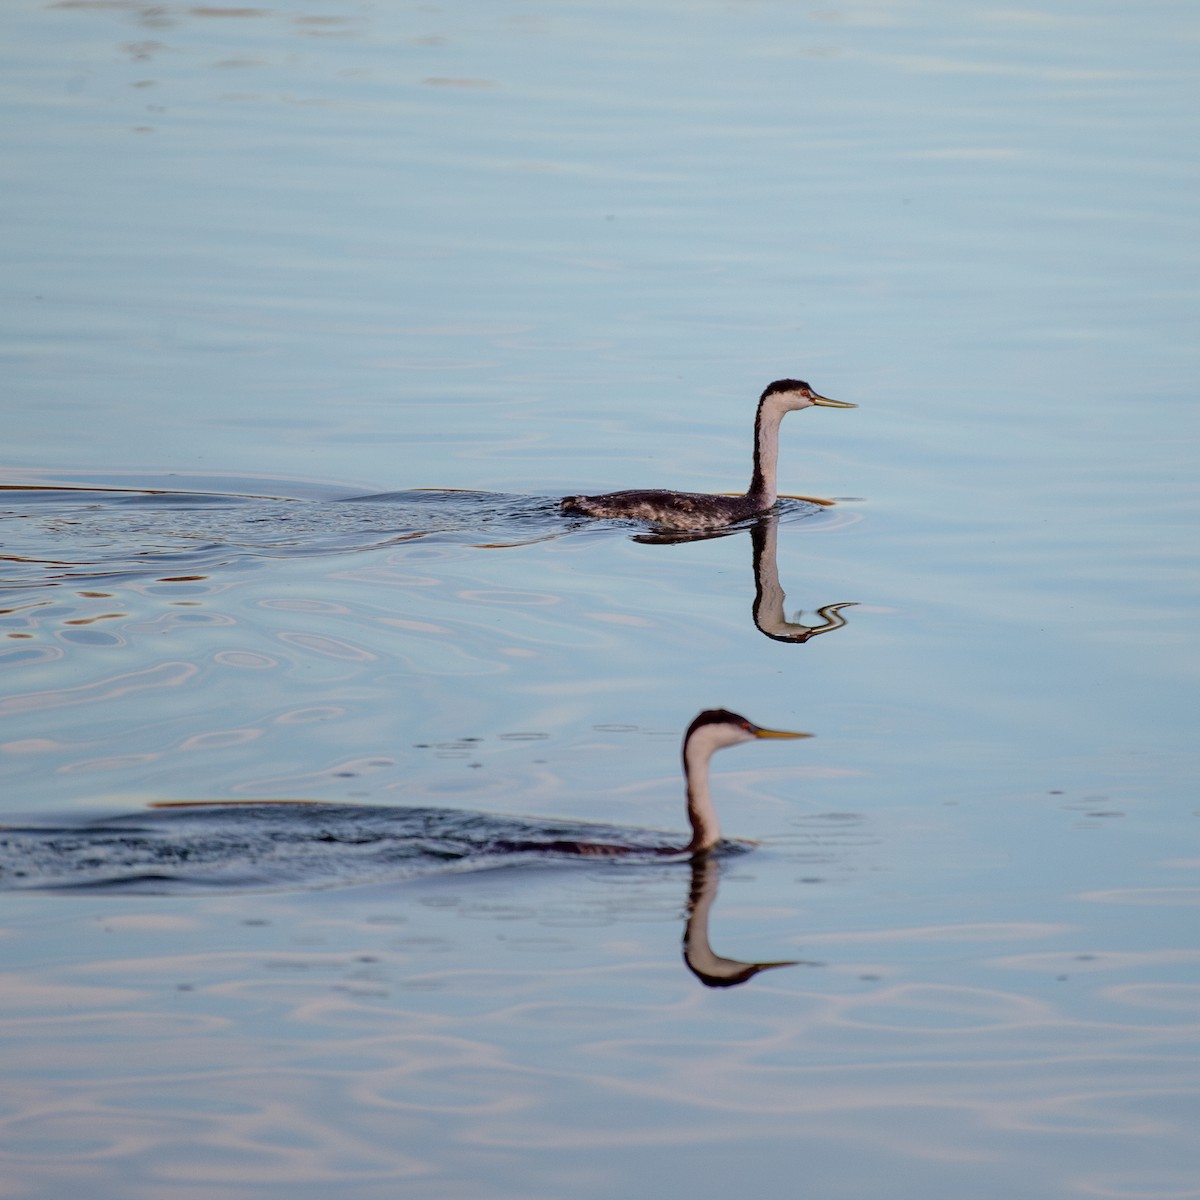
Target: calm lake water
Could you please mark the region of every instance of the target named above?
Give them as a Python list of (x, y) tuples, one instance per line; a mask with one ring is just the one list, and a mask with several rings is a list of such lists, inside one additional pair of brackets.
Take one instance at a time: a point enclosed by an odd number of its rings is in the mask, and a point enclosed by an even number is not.
[[(1173, 1200), (1200, 1197), (1200, 801), (1196, 798), (1198, 229), (1198, 14), (1193, 4), (703, 3), (183, 6), (66, 0), (8, 5), (0, 57), (0, 344), (5, 434), (0, 453), (0, 822), (0, 905), (0, 1189), (7, 1197), (469, 1199), (770, 1196)], [(477, 828), (528, 815), (546, 829), (596, 821), (668, 843), (686, 828), (678, 740), (697, 710), (720, 706), (814, 739), (746, 745), (715, 759), (713, 788), (726, 835), (758, 844), (714, 861), (408, 861), (371, 853), (383, 810), (468, 809)], [(789, 415), (782, 428), (781, 491), (794, 495), (773, 520), (705, 540), (663, 542), (634, 527), (561, 518), (559, 494), (634, 485), (732, 491), (747, 484), (754, 399), (784, 375), (860, 407)], [(224, 809), (216, 843), (198, 809), (148, 809), (160, 801), (289, 799), (342, 806)], [(150, 827), (176, 859), (154, 870), (98, 830)]]

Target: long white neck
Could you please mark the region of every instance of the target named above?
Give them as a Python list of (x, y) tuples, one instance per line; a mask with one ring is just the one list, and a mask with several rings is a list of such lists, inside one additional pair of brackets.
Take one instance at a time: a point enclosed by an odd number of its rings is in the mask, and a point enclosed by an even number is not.
[(784, 407), (778, 394), (772, 394), (760, 402), (756, 415), (753, 473), (748, 493), (761, 501), (764, 508), (770, 507), (777, 499), (777, 476), (779, 433), (780, 422), (788, 409)]
[(684, 771), (686, 780), (688, 814), (694, 835), (686, 850), (692, 854), (710, 848), (720, 840), (719, 822), (709, 789), (709, 761), (718, 744), (707, 729), (700, 729), (692, 736), (684, 748)]

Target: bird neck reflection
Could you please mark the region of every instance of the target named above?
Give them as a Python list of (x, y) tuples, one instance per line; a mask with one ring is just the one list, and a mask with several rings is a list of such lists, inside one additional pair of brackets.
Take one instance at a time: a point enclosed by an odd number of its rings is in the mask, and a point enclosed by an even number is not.
[(778, 641), (803, 643), (816, 636), (846, 626), (846, 619), (840, 615), (843, 608), (854, 606), (855, 602), (840, 602), (820, 607), (815, 612), (824, 619), (822, 624), (813, 626), (787, 620), (784, 605), (785, 593), (780, 583), (777, 560), (777, 536), (779, 517), (778, 513), (770, 513), (758, 519), (750, 529), (755, 581), (755, 597), (752, 607), (754, 625), (766, 636)]
[(761, 962), (747, 962), (723, 957), (714, 952), (710, 944), (708, 930), (709, 916), (719, 888), (719, 862), (713, 854), (704, 852), (694, 855), (691, 861), (691, 882), (682, 948), (685, 965), (698, 980), (707, 987), (718, 988), (738, 986), (764, 970), (779, 967), (798, 965), (797, 961), (789, 960)]

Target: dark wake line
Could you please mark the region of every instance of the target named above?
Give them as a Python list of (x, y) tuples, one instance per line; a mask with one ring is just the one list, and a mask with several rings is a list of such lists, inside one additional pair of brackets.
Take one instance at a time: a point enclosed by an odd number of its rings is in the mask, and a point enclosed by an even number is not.
[[(484, 549), (512, 549), (573, 534), (622, 531), (645, 542), (679, 540), (649, 531), (645, 523), (625, 520), (600, 521), (563, 516), (556, 497), (433, 489), (319, 499), (295, 499), (210, 493), (174, 493), (160, 491), (8, 488), (0, 491), (0, 583), (21, 588), (82, 579), (136, 579), (168, 572), (174, 576), (212, 572), (240, 558), (300, 558), (345, 555), (412, 542), (449, 543)], [(791, 523), (825, 516), (818, 503), (784, 498), (779, 503), (780, 519)], [(709, 536), (728, 536), (752, 524), (745, 522), (712, 532)]]
[[(174, 894), (211, 891), (304, 890), (403, 880), (436, 872), (478, 870), (516, 863), (613, 860), (626, 862), (685, 861), (686, 835), (579, 822), (503, 816), (464, 810), (337, 805), (297, 801), (184, 804), (94, 820), (0, 826), (0, 890), (88, 890)], [(747, 844), (727, 840), (719, 849), (723, 854), (745, 849)]]

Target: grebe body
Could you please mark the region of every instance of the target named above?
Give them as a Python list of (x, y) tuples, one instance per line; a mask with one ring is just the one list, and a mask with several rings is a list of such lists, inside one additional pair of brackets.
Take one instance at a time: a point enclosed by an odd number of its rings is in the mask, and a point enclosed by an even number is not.
[(627, 490), (601, 494), (563, 497), (559, 505), (564, 513), (589, 517), (643, 520), (667, 529), (696, 530), (714, 529), (753, 517), (770, 509), (776, 503), (779, 427), (785, 413), (810, 407), (855, 408), (854, 404), (820, 396), (804, 381), (786, 379), (772, 382), (760, 396), (755, 421), (753, 469), (749, 488), (743, 496), (680, 492), (665, 489)]

